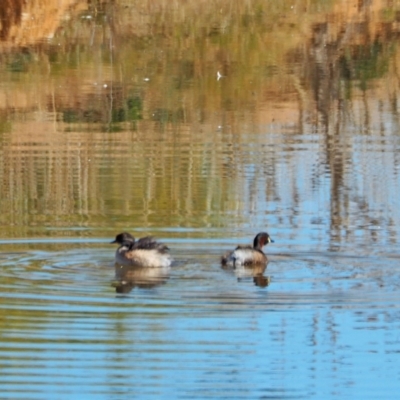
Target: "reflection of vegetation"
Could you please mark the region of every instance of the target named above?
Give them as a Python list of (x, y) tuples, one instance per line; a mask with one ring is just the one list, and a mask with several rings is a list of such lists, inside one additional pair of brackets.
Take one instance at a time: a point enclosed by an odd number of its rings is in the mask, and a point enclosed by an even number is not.
[[(345, 28), (355, 24), (346, 16), (329, 15), (330, 24), (322, 22), (321, 11), (332, 14), (337, 2), (323, 1), (276, 2), (255, 0), (233, 4), (226, 0), (219, 0), (214, 3), (190, 1), (177, 7), (144, 1), (141, 5), (102, 1), (90, 1), (81, 14), (65, 23), (48, 45), (43, 45), (31, 60), (21, 54), (8, 64), (13, 71), (27, 71), (37, 86), (41, 86), (41, 75), (46, 65), (50, 70), (50, 77), (55, 80), (54, 92), (47, 94), (56, 98), (56, 108), (62, 113), (64, 122), (76, 121), (117, 123), (151, 118), (163, 121), (180, 121), (177, 113), (185, 115), (185, 121), (194, 114), (189, 109), (195, 104), (204, 114), (221, 108), (225, 110), (254, 108), (255, 102), (263, 101), (267, 95), (286, 100), (289, 93), (297, 97), (297, 90), (293, 85), (291, 66), (288, 56), (301, 48), (312, 52), (317, 50), (316, 34), (313, 30), (315, 25), (326, 27), (325, 59), (312, 60), (308, 57), (302, 59), (304, 69), (310, 70), (323, 63), (336, 64), (335, 69), (342, 68), (342, 73), (335, 76), (336, 83), (347, 76), (365, 82), (384, 73), (387, 67), (387, 59), (385, 55), (389, 34), (385, 32), (385, 42), (371, 34), (372, 23), (362, 25), (357, 15), (357, 31), (348, 33)], [(101, 100), (93, 103), (93, 96), (87, 95), (88, 91), (95, 93), (94, 84), (90, 90), (83, 82), (113, 82), (119, 87), (132, 86), (140, 92), (140, 105), (130, 106), (130, 90), (119, 94), (123, 105)], [(329, 49), (335, 49), (343, 55), (340, 64), (329, 58)], [(336, 40), (334, 33), (337, 25), (345, 34), (345, 40)], [(389, 26), (390, 18), (395, 19), (397, 14), (385, 12), (385, 26)], [(64, 92), (71, 89), (72, 82), (74, 97), (81, 96), (78, 103)], [(216, 71), (229, 78), (216, 83)], [(364, 38), (365, 44), (360, 44), (360, 37)]]
[(7, 37), (11, 28), (14, 24), (18, 24), (21, 20), (23, 7), (25, 0), (2, 0), (0, 7), (0, 40), (5, 40)]
[(173, 111), (165, 109), (157, 109), (153, 111), (152, 118), (153, 120), (164, 124), (167, 123), (180, 123), (184, 122), (185, 118), (184, 117), (184, 111), (183, 109), (179, 109), (175, 111)]
[[(103, 123), (116, 124), (124, 122), (135, 122), (142, 119), (142, 100), (138, 97), (130, 97), (122, 104), (116, 101), (110, 101), (110, 98), (100, 96), (94, 99), (96, 100), (87, 103), (93, 108), (82, 109), (80, 108), (73, 108), (61, 110), (63, 117), (63, 122), (70, 123)], [(107, 111), (108, 107), (103, 106), (106, 101), (111, 109), (111, 113)]]
[[(364, 24), (358, 23), (363, 17), (361, 11), (356, 14), (357, 30), (351, 16), (338, 12), (342, 3), (333, 1), (272, 1), (256, 0), (234, 2), (226, 0), (181, 2), (177, 7), (167, 2), (123, 2), (117, 1), (90, 1), (82, 13), (62, 22), (62, 26), (51, 39), (26, 51), (18, 49), (1, 55), (0, 73), (6, 76), (8, 97), (1, 104), (7, 114), (4, 121), (13, 121), (15, 110), (24, 110), (18, 114), (37, 113), (37, 121), (52, 121), (27, 134), (22, 127), (10, 142), (2, 141), (3, 159), (1, 205), (2, 219), (20, 226), (27, 222), (40, 226), (67, 223), (81, 225), (93, 223), (94, 216), (111, 215), (124, 224), (127, 215), (136, 224), (215, 225), (226, 224), (219, 215), (226, 210), (234, 212), (236, 220), (241, 219), (242, 190), (246, 185), (248, 159), (237, 149), (248, 145), (244, 132), (256, 132), (260, 125), (266, 126), (271, 122), (281, 131), (286, 124), (296, 126), (295, 133), (303, 132), (301, 124), (315, 121), (315, 131), (326, 133), (326, 146), (322, 158), (332, 174), (332, 214), (339, 215), (336, 226), (347, 207), (342, 195), (348, 158), (341, 150), (342, 142), (329, 136), (340, 137), (340, 128), (348, 116), (336, 102), (351, 99), (352, 93), (345, 94), (346, 84), (356, 79), (366, 87), (369, 80), (382, 78), (396, 61), (396, 53), (388, 50), (397, 39), (397, 32), (385, 31), (385, 36), (379, 37), (379, 19)], [(264, 157), (250, 160), (260, 166), (253, 175), (262, 178), (266, 196), (277, 196), (273, 172), (280, 165), (279, 156), (268, 152)], [(396, 19), (396, 13), (385, 13), (386, 26)], [(5, 122), (0, 125), (0, 131), (7, 131), (9, 124)], [(217, 70), (223, 77), (217, 81)], [(294, 140), (291, 134), (286, 141)]]
[(349, 50), (340, 60), (340, 67), (342, 72), (341, 74), (343, 78), (360, 81), (363, 88), (366, 89), (366, 82), (375, 79), (380, 78), (386, 74), (388, 70), (390, 57), (390, 53), (386, 51), (382, 43), (375, 42), (364, 46), (357, 46)]
[(22, 52), (15, 53), (12, 55), (8, 61), (8, 69), (12, 72), (28, 72), (30, 64), (32, 63), (32, 58), (30, 54), (25, 50), (20, 51)]
[(137, 96), (136, 97), (132, 97), (128, 98), (126, 103), (127, 107), (126, 112), (124, 109), (123, 112), (125, 117), (122, 121), (137, 121), (142, 119), (142, 113), (143, 103), (141, 98)]
[[(2, 113), (0, 113), (0, 135), (4, 133), (9, 133), (11, 130), (12, 125), (11, 124), (10, 120), (9, 120), (7, 115), (5, 115)], [(0, 138), (1, 140), (1, 135)]]

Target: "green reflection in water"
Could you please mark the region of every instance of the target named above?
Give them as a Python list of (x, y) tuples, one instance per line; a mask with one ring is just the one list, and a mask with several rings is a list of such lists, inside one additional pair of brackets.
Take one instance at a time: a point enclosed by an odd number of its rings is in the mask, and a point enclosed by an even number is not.
[[(9, 34), (20, 27), (23, 4), (14, 10), (15, 18), (8, 19), (13, 26), (3, 27), (2, 43), (13, 47), (13, 52), (2, 51), (0, 73), (7, 94), (0, 102), (5, 121), (1, 143), (1, 220), (6, 227), (5, 235), (26, 235), (26, 226), (44, 236), (43, 228), (92, 227), (105, 230), (115, 226), (171, 228), (175, 227), (222, 228), (244, 226), (248, 229), (274, 221), (277, 226), (299, 220), (299, 208), (308, 219), (315, 190), (319, 193), (314, 221), (321, 221), (341, 239), (343, 229), (355, 229), (346, 220), (354, 202), (366, 219), (381, 224), (386, 217), (383, 211), (376, 217), (372, 215), (377, 206), (372, 191), (364, 192), (366, 184), (355, 193), (347, 188), (356, 187), (357, 176), (348, 172), (352, 169), (364, 177), (368, 167), (351, 159), (355, 149), (362, 160), (371, 156), (354, 141), (354, 126), (360, 126), (359, 131), (375, 133), (384, 126), (385, 143), (376, 143), (376, 152), (382, 145), (392, 161), (377, 169), (378, 176), (368, 175), (375, 182), (385, 175), (397, 187), (395, 173), (398, 163), (389, 150), (393, 140), (391, 128), (377, 122), (379, 116), (362, 96), (369, 96), (371, 104), (378, 100), (387, 119), (396, 125), (397, 109), (393, 107), (392, 83), (396, 81), (396, 33), (391, 24), (396, 18), (395, 7), (388, 13), (375, 1), (365, 6), (354, 22), (351, 4), (346, 10), (337, 2), (267, 2), (254, 0), (246, 3), (216, 2), (203, 8), (198, 2), (188, 2), (178, 7), (157, 8), (145, 3), (138, 13), (137, 4), (114, 2), (82, 4), (71, 12), (71, 18), (61, 19), (47, 41), (39, 36), (34, 44), (17, 45)], [(363, 93), (349, 87), (367, 89), (367, 83), (382, 88), (379, 99), (373, 92)], [(358, 110), (369, 118), (363, 118), (348, 110)], [(380, 192), (390, 192), (381, 181)]]

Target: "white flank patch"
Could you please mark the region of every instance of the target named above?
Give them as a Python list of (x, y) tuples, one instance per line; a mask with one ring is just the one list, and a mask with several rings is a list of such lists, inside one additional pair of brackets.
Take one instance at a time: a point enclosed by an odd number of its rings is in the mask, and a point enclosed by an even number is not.
[(165, 254), (161, 253), (154, 249), (148, 250), (144, 250), (140, 249), (138, 250), (128, 251), (122, 247), (116, 251), (115, 260), (118, 263), (122, 265), (132, 266), (151, 267), (168, 267), (171, 265), (172, 259), (170, 255), (166, 253)]

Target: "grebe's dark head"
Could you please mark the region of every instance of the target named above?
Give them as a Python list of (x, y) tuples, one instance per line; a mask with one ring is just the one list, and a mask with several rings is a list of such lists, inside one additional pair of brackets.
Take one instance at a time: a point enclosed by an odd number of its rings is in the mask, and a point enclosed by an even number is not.
[(130, 234), (126, 232), (124, 232), (117, 235), (114, 241), (110, 242), (113, 243), (124, 244), (128, 242), (133, 244), (135, 242), (135, 238)]
[(268, 233), (264, 232), (260, 232), (262, 233), (258, 233), (254, 239), (254, 242), (253, 247), (261, 250), (263, 246), (264, 246), (270, 243), (274, 243), (274, 242), (271, 238)]

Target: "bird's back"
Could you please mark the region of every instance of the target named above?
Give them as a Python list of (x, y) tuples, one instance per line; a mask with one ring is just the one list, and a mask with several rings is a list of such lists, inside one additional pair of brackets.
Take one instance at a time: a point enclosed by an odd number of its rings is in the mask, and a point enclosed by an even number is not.
[(126, 266), (155, 267), (168, 267), (172, 264), (172, 259), (168, 252), (169, 248), (165, 245), (156, 241), (153, 237), (149, 236), (140, 239), (128, 246), (121, 246), (116, 252), (115, 260), (119, 264)]

